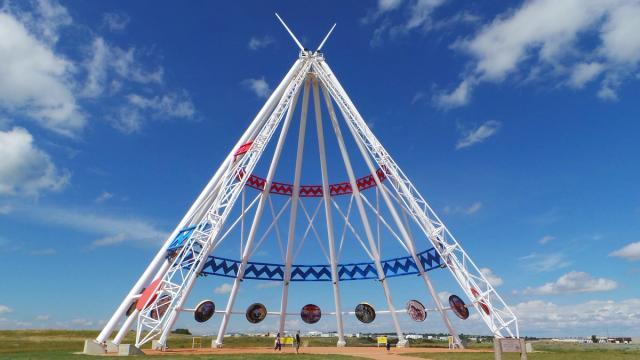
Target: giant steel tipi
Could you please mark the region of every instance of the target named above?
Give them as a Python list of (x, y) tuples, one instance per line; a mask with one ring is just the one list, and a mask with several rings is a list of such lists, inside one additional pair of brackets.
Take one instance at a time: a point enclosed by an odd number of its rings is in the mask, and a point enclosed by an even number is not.
[[(131, 328), (135, 327), (137, 348), (154, 339), (154, 347), (164, 348), (170, 332), (181, 312), (197, 312), (203, 321), (217, 312), (223, 317), (213, 346), (222, 346), (230, 317), (235, 314), (234, 305), (243, 279), (282, 281), (281, 311), (267, 313), (279, 316), (279, 330), (284, 332), (290, 282), (311, 280), (330, 282), (336, 310), (327, 314), (335, 316), (339, 347), (345, 345), (343, 317), (355, 313), (343, 311), (340, 290), (344, 280), (377, 279), (382, 289), (388, 309), (380, 312), (390, 314), (401, 347), (407, 345), (397, 315), (408, 310), (395, 308), (388, 284), (389, 278), (409, 274), (418, 274), (456, 344), (462, 346), (448, 314), (469, 317), (469, 308), (474, 308), (495, 337), (519, 337), (517, 318), (373, 133), (327, 63), (321, 50), (335, 25), (315, 51), (305, 49), (286, 25), (280, 20), (300, 49), (299, 57), (270, 96), (208, 183), (113, 314), (96, 339), (87, 341), (84, 352), (100, 352), (107, 348), (118, 347)], [(282, 250), (284, 264), (267, 264), (250, 261), (256, 247), (264, 240), (259, 224), (267, 209), (274, 210), (271, 197), (288, 197), (285, 205), (274, 217), (274, 221), (288, 218), (285, 246)], [(202, 274), (225, 276), (235, 278), (224, 310), (216, 310), (211, 302), (203, 301), (194, 310), (186, 305), (194, 284)], [(311, 232), (322, 238), (328, 249), (326, 265), (307, 265), (294, 263), (296, 243), (301, 241), (296, 228), (301, 208), (308, 223), (304, 236)], [(309, 98), (312, 92), (321, 185), (301, 185), (301, 176)], [(292, 183), (276, 182), (274, 178), (300, 95), (302, 100)], [(348, 179), (340, 183), (331, 183), (328, 173), (326, 143), (322, 122), (322, 101), (326, 110), (340, 155), (336, 157), (342, 164)], [(446, 305), (442, 303), (427, 272), (436, 269), (447, 269), (466, 297), (468, 305), (459, 297), (452, 296)], [(351, 231), (368, 256), (370, 262), (343, 264), (338, 262), (347, 228)], [(213, 256), (223, 240), (229, 241), (229, 233), (241, 221), (243, 228), (240, 244), (242, 258), (234, 260)], [(379, 233), (374, 227), (382, 225), (391, 233), (406, 256), (387, 259), (381, 258)], [(321, 207), (324, 211), (322, 228), (327, 236), (320, 236), (312, 223)], [(368, 175), (357, 178), (353, 168), (353, 161), (364, 162)], [(259, 177), (254, 171), (261, 160), (269, 163), (266, 178)], [(303, 200), (315, 198), (319, 203), (313, 216), (307, 211)], [(276, 145), (270, 160), (263, 159), (267, 145), (274, 140)], [(244, 202), (246, 188), (253, 189), (256, 195), (248, 205)], [(247, 234), (243, 234), (245, 221), (250, 207), (253, 215)], [(356, 229), (349, 220), (352, 209), (358, 216), (360, 226)], [(348, 196), (348, 209), (339, 206), (335, 198)], [(341, 229), (334, 229), (337, 217), (345, 224)], [(375, 202), (365, 192), (375, 187)], [(355, 144), (355, 149), (347, 149), (347, 140)], [(232, 213), (233, 207), (240, 208), (237, 218)], [(421, 244), (433, 246), (422, 252)], [(410, 223), (420, 230), (411, 232)], [(380, 209), (381, 203), (387, 208), (384, 214)], [(349, 150), (359, 154), (352, 159)], [(318, 239), (324, 252), (326, 246)], [(279, 128), (277, 139), (272, 139)]]

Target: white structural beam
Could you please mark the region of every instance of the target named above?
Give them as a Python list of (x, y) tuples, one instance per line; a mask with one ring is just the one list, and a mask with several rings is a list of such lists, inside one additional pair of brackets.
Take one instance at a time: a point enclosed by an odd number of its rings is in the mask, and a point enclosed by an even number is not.
[(333, 288), (338, 334), (338, 339), (337, 346), (341, 347), (346, 345), (344, 334), (339, 284), (339, 276), (337, 268), (337, 263), (334, 240), (334, 232), (333, 219), (331, 207), (331, 196), (328, 175), (322, 118), (318, 86), (318, 82), (314, 75), (313, 82), (313, 87), (314, 105), (316, 121), (316, 129), (318, 142), (322, 181), (323, 197), (327, 227), (327, 239), (329, 246), (332, 284)]
[(406, 346), (407, 342), (403, 335), (395, 310), (390, 291), (381, 261), (379, 251), (377, 247), (360, 193), (353, 170), (350, 159), (335, 113), (331, 99), (323, 85), (323, 90), (325, 101), (338, 143), (342, 157), (349, 179), (355, 199), (356, 205), (358, 209), (369, 245), (370, 251), (373, 256), (379, 280), (383, 288), (389, 309), (391, 312), (392, 319), (398, 338), (398, 342), (397, 346), (402, 347)]
[(391, 186), (402, 202), (404, 207), (419, 226), (429, 241), (446, 263), (448, 269), (472, 303), (485, 323), (496, 337), (519, 337), (517, 319), (515, 315), (431, 208), (401, 169), (370, 130), (329, 67), (325, 62), (317, 62), (314, 68), (319, 77), (340, 107), (346, 109), (345, 120), (355, 130), (356, 136), (366, 147), (368, 152), (385, 172)]
[[(277, 168), (288, 131), (293, 116), (299, 93), (299, 87), (293, 96), (293, 100), (289, 105), (286, 116), (272, 159), (268, 172), (262, 196), (257, 206), (252, 225), (250, 229), (241, 261), (239, 265), (237, 275), (235, 279), (221, 323), (215, 343), (216, 347), (221, 347), (223, 342), (224, 336), (236, 298), (240, 283), (243, 279), (246, 268), (252, 249), (252, 245), (258, 231), (261, 219), (266, 203), (269, 199), (271, 186)], [(303, 80), (307, 71), (302, 76)]]
[(287, 244), (285, 262), (285, 267), (283, 279), (283, 284), (280, 315), (279, 332), (284, 335), (285, 327), (287, 306), (292, 264), (298, 204), (300, 189), (300, 182), (305, 140), (307, 116), (310, 81), (307, 76), (304, 84), (300, 124), (299, 127), (296, 158), (294, 174), (293, 192), (291, 196), (292, 206), (291, 204), (290, 217), (287, 238)]
[[(347, 126), (350, 131), (365, 162), (376, 183), (377, 193), (381, 195), (390, 213), (392, 218), (402, 237), (403, 246), (409, 253), (416, 265), (419, 274), (425, 283), (438, 310), (450, 334), (454, 339), (456, 346), (462, 348), (463, 345), (437, 293), (418, 255), (413, 239), (401, 219), (388, 193), (388, 190), (379, 177), (375, 167), (362, 141), (357, 137), (352, 125), (347, 122)], [(346, 120), (346, 109), (341, 108), (342, 115)], [(326, 98), (330, 101), (328, 92), (323, 85)], [(379, 209), (375, 209), (376, 213), (380, 219)], [(390, 228), (389, 230), (397, 237), (397, 236)]]

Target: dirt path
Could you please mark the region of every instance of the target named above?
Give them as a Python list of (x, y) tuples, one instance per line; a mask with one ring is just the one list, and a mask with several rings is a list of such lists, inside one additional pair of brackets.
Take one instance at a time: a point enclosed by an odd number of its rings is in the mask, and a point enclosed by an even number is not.
[[(347, 347), (343, 348), (329, 347), (305, 347), (300, 349), (300, 353), (313, 354), (325, 354), (346, 355), (355, 356), (378, 360), (402, 360), (421, 359), (417, 357), (407, 356), (399, 356), (400, 354), (423, 353), (466, 352), (490, 352), (490, 350), (452, 350), (440, 348), (392, 348), (388, 353), (384, 348), (370, 347)], [(210, 348), (203, 348), (201, 349), (171, 349), (163, 352), (147, 350), (144, 352), (148, 355), (169, 355), (206, 354), (236, 354), (247, 353), (260, 354), (275, 353), (271, 348), (224, 348), (220, 349)], [(283, 352), (290, 353), (296, 352), (291, 348), (283, 348)]]

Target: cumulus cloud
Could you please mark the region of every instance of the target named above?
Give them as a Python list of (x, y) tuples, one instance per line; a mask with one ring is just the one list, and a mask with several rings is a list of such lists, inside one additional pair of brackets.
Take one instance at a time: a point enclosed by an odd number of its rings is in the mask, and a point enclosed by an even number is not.
[(88, 52), (88, 57), (84, 64), (87, 75), (82, 95), (91, 98), (95, 98), (104, 94), (105, 90), (109, 90), (109, 95), (113, 95), (121, 89), (124, 83), (128, 82), (142, 84), (161, 84), (163, 80), (164, 69), (161, 66), (151, 70), (142, 65), (136, 54), (138, 52), (136, 48), (132, 47), (125, 50), (119, 47), (110, 45), (101, 37), (97, 36), (93, 40)]
[(503, 283), (503, 279), (498, 276), (494, 274), (492, 270), (488, 268), (480, 268), (480, 272), (483, 274), (486, 279), (492, 286), (497, 287), (501, 286)]
[(580, 63), (575, 66), (571, 74), (569, 81), (570, 86), (577, 88), (583, 88), (587, 82), (591, 81), (597, 77), (604, 69), (603, 64), (596, 62), (589, 63)]
[(35, 146), (32, 135), (26, 130), (15, 126), (11, 131), (0, 131), (0, 173), (0, 195), (16, 195), (37, 196), (44, 191), (60, 191), (69, 181), (70, 175), (68, 171), (58, 169), (52, 161), (48, 154)]
[(275, 42), (275, 41), (272, 37), (268, 36), (264, 36), (262, 37), (251, 37), (248, 43), (248, 48), (252, 50), (258, 50), (267, 47)]
[(611, 256), (623, 258), (627, 260), (634, 261), (640, 260), (640, 241), (638, 242), (634, 242), (627, 245), (609, 254)]
[(534, 288), (530, 287), (527, 288), (522, 292), (527, 295), (551, 295), (577, 293), (598, 292), (603, 292), (615, 289), (618, 285), (616, 281), (604, 278), (595, 278), (584, 272), (572, 271), (563, 275), (555, 281), (547, 283), (539, 287)]
[[(41, 0), (32, 2), (13, 2), (4, 5), (0, 15), (0, 109), (16, 120), (28, 119), (56, 133), (71, 137), (78, 137), (87, 125), (87, 119), (92, 117), (88, 109), (104, 115), (107, 120), (117, 117), (125, 119), (113, 125), (132, 124), (125, 129), (139, 128), (144, 119), (158, 115), (159, 111), (154, 106), (147, 106), (146, 110), (131, 108), (126, 111), (114, 105), (126, 102), (126, 95), (144, 90), (145, 96), (156, 100), (164, 112), (172, 100), (179, 98), (180, 102), (169, 109), (170, 117), (178, 117), (185, 112), (194, 111), (186, 91), (169, 90), (163, 80), (164, 70), (150, 50), (134, 46), (122, 48), (109, 43), (94, 29), (88, 29), (81, 24), (76, 24), (65, 7), (55, 1)], [(126, 14), (106, 13), (101, 28), (116, 31), (123, 31), (130, 19)], [(58, 48), (57, 43), (63, 28), (77, 41), (72, 46), (65, 43), (65, 52)], [(97, 101), (107, 99), (114, 101)]]
[(140, 130), (145, 120), (149, 118), (157, 120), (178, 119), (192, 119), (195, 113), (195, 107), (192, 102), (190, 97), (186, 91), (165, 94), (161, 96), (147, 97), (137, 94), (129, 94), (127, 97), (127, 104), (121, 106), (115, 115), (111, 115), (110, 119), (115, 127), (125, 133), (132, 133)]
[(253, 92), (257, 97), (262, 98), (267, 98), (271, 92), (270, 86), (266, 81), (264, 77), (259, 78), (254, 78), (246, 79), (241, 82), (242, 85)]
[[(568, 85), (575, 88), (581, 88), (601, 74), (605, 74), (598, 93), (599, 98), (616, 99), (616, 88), (622, 83), (622, 79), (631, 79), (637, 70), (640, 59), (640, 38), (634, 35), (640, 32), (640, 24), (636, 21), (640, 13), (640, 2), (624, 0), (569, 0), (565, 1), (543, 0), (525, 1), (519, 8), (499, 15), (470, 37), (456, 42), (452, 47), (471, 56), (472, 60), (464, 73), (463, 80), (450, 95), (449, 107), (461, 106), (467, 103), (472, 89), (469, 85), (486, 81), (501, 82), (511, 76), (528, 77), (542, 76), (526, 72), (530, 69), (555, 77), (565, 77)], [(592, 61), (584, 62), (585, 57)]]
[(0, 314), (4, 314), (13, 312), (13, 309), (5, 305), (0, 304)]
[(2, 62), (0, 69), (0, 106), (15, 114), (25, 115), (33, 121), (48, 129), (63, 135), (73, 136), (83, 129), (86, 123), (85, 117), (80, 110), (73, 92), (73, 81), (71, 81), (74, 69), (74, 64), (65, 58), (54, 53), (48, 44), (40, 40), (28, 31), (24, 24), (8, 13), (0, 12), (0, 58)]
[(456, 149), (466, 148), (485, 141), (487, 139), (497, 133), (501, 126), (500, 122), (493, 120), (489, 120), (478, 127), (474, 129), (470, 129), (463, 132), (463, 136), (458, 141), (456, 145)]
[(521, 328), (526, 328), (529, 333), (555, 334), (559, 336), (565, 336), (571, 334), (577, 335), (576, 328), (583, 334), (603, 333), (606, 328), (611, 328), (624, 333), (634, 331), (640, 327), (640, 315), (637, 310), (640, 306), (640, 299), (628, 299), (619, 301), (608, 300), (596, 301), (589, 301), (581, 303), (572, 303), (561, 305), (550, 302), (535, 300), (520, 303), (511, 307), (518, 318)]
[(229, 283), (224, 283), (214, 289), (214, 293), (219, 294), (225, 294), (230, 293), (232, 289), (232, 285)]

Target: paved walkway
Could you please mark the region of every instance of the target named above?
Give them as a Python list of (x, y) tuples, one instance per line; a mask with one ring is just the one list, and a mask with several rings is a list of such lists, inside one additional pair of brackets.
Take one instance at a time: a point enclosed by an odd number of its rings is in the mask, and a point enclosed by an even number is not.
[[(347, 347), (343, 348), (331, 347), (304, 347), (300, 349), (300, 353), (313, 354), (330, 354), (355, 356), (378, 360), (396, 360), (425, 359), (411, 356), (399, 356), (399, 354), (424, 353), (491, 352), (490, 350), (452, 350), (441, 348), (393, 348), (388, 352), (385, 348), (369, 347)], [(274, 353), (273, 349), (261, 347), (259, 348), (224, 348), (220, 349), (212, 348), (190, 349), (170, 349), (163, 352), (158, 351), (144, 350), (147, 355), (165, 355), (210, 354), (240, 354), (244, 353), (261, 354)], [(283, 353), (294, 353), (295, 349), (283, 347)]]

